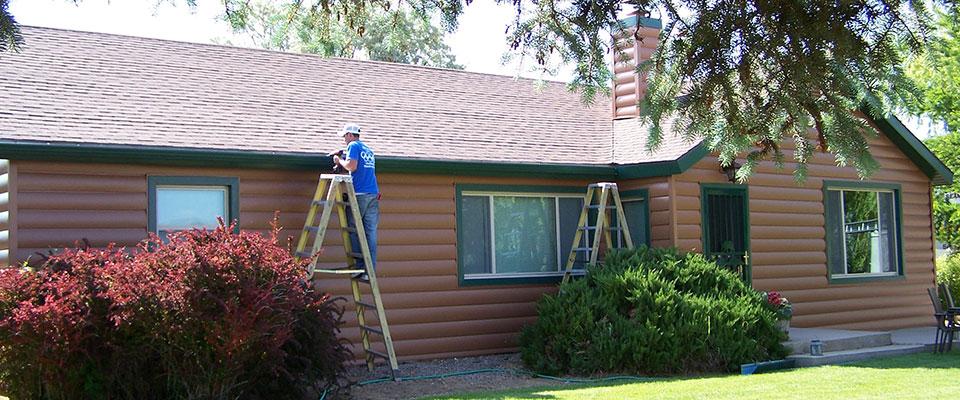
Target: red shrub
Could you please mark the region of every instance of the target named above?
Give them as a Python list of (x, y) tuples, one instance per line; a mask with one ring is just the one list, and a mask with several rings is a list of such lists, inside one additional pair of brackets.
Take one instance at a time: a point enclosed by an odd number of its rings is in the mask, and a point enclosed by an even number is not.
[(0, 272), (0, 391), (18, 398), (298, 398), (320, 387), (333, 385), (349, 353), (336, 337), (342, 313), (328, 296), (315, 292), (305, 280), (305, 264), (294, 261), (287, 250), (276, 244), (276, 235), (268, 239), (253, 233), (232, 234), (232, 227), (220, 227), (212, 231), (186, 231), (172, 235), (167, 244), (154, 237), (141, 243), (131, 255), (120, 249), (74, 249), (49, 257), (39, 270), (13, 269)]

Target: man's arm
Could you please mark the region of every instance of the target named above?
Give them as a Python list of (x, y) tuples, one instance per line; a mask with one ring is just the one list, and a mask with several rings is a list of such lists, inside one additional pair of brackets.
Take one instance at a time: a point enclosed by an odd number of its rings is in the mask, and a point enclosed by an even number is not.
[(354, 172), (357, 168), (359, 162), (355, 159), (348, 160), (342, 159), (337, 155), (334, 155), (334, 162), (340, 165), (345, 169), (350, 172)]

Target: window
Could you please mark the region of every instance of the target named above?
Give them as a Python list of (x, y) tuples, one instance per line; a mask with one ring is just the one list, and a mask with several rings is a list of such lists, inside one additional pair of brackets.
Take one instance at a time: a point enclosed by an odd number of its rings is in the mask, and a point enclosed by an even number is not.
[(150, 232), (154, 232), (164, 239), (171, 233), (180, 230), (196, 228), (215, 228), (218, 224), (218, 218), (222, 218), (227, 224), (238, 219), (238, 178), (198, 177), (148, 177), (148, 184), (148, 223)]
[[(563, 275), (581, 211), (585, 188), (571, 187), (512, 187), (477, 185), (457, 185), (458, 243), (459, 264), (462, 284), (553, 282)], [(621, 196), (630, 226), (631, 235), (635, 244), (647, 243), (646, 190), (635, 193), (630, 197)], [(580, 254), (573, 269), (583, 270), (584, 255)], [(584, 238), (584, 243), (588, 243), (589, 238)]]
[(899, 185), (875, 184), (855, 182), (835, 182), (825, 181), (824, 186), (825, 218), (828, 262), (831, 279), (840, 280), (863, 277), (873, 278), (894, 277), (902, 275), (902, 249), (900, 232), (901, 214)]

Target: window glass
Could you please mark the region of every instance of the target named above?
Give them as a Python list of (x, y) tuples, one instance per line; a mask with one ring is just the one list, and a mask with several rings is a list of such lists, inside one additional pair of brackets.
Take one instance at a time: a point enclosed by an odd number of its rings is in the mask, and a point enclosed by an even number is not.
[(461, 206), (462, 214), (461, 218), (462, 228), (461, 238), (462, 242), (460, 248), (463, 253), (461, 256), (463, 273), (468, 274), (476, 274), (491, 273), (492, 265), (490, 255), (490, 234), (489, 197), (471, 196), (463, 196)]
[(540, 272), (548, 272), (557, 271), (557, 231), (555, 202), (554, 198), (533, 197), (497, 196), (494, 200), (494, 241), (497, 273)]
[(161, 186), (156, 189), (156, 199), (157, 234), (164, 238), (170, 233), (174, 231), (195, 228), (215, 228), (218, 224), (217, 218), (222, 217), (225, 222), (231, 220), (228, 210), (228, 203), (229, 199), (227, 187), (185, 186), (179, 187), (175, 186), (167, 187)]

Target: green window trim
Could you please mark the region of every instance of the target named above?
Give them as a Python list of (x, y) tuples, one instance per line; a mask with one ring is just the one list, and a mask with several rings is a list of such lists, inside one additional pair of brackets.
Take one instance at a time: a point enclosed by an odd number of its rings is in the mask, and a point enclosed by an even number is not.
[[(902, 203), (901, 196), (902, 188), (901, 184), (873, 182), (830, 180), (824, 180), (822, 189), (824, 209), (824, 222), (826, 249), (826, 272), (829, 284), (854, 284), (879, 281), (905, 280), (904, 259)], [(831, 190), (845, 190), (865, 190), (888, 191), (893, 193), (894, 211), (896, 230), (895, 236), (896, 240), (896, 273), (868, 274), (848, 274), (841, 276), (836, 276), (833, 272), (833, 265), (831, 265), (831, 255), (838, 251), (838, 244), (829, 238), (829, 234), (834, 227), (835, 223), (828, 213), (831, 208), (839, 207), (827, 193)]]
[(464, 222), (463, 201), (464, 193), (480, 193), (490, 195), (503, 195), (518, 194), (551, 196), (562, 195), (568, 195), (572, 198), (582, 198), (586, 188), (571, 186), (505, 185), (469, 184), (456, 184), (456, 207), (458, 280), (460, 286), (502, 285), (558, 283), (562, 278), (562, 272), (553, 273), (549, 275), (523, 276), (494, 276), (479, 278), (466, 278), (464, 257), (466, 253), (463, 247), (465, 242)]
[[(586, 186), (507, 185), (467, 184), (456, 184), (456, 207), (458, 282), (461, 287), (468, 286), (499, 285), (544, 284), (558, 283), (562, 278), (564, 260), (568, 254), (561, 254), (560, 272), (546, 276), (504, 276), (476, 278), (465, 278), (464, 263), (464, 230), (460, 228), (464, 226), (463, 205), (463, 200), (464, 193), (478, 193), (494, 195), (526, 194), (530, 195), (541, 194), (545, 196), (570, 195), (569, 197), (582, 199), (586, 192)], [(645, 244), (650, 245), (649, 190), (644, 188), (624, 191), (620, 193), (621, 200), (633, 200), (642, 199), (643, 203), (642, 211), (646, 220)], [(583, 274), (582, 270), (573, 273)]]
[(227, 192), (229, 197), (228, 204), (229, 220), (223, 221), (228, 225), (232, 222), (236, 223), (234, 231), (239, 233), (239, 178), (233, 177), (176, 176), (147, 176), (148, 188), (148, 205), (147, 209), (148, 219), (148, 232), (157, 234), (157, 186), (222, 186), (227, 187)]

